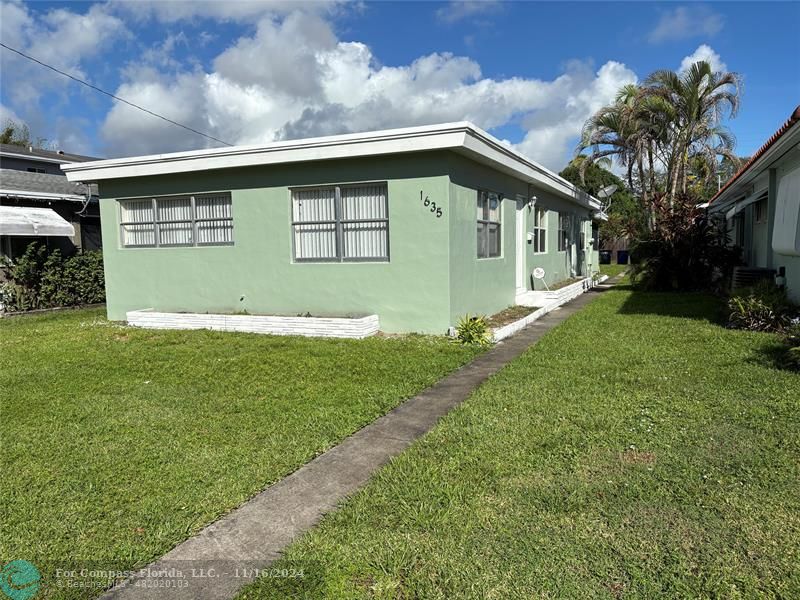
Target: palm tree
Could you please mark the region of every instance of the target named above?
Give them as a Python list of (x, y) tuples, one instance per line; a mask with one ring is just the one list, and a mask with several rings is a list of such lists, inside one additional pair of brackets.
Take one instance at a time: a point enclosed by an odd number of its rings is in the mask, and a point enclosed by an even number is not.
[[(739, 106), (741, 79), (738, 74), (730, 72), (715, 72), (707, 61), (698, 61), (687, 70), (680, 74), (667, 70), (656, 71), (647, 78), (644, 85), (645, 94), (673, 107), (673, 113), (669, 125), (671, 142), (665, 157), (669, 184), (669, 194), (672, 199), (679, 191), (685, 193), (688, 176), (688, 168), (691, 160), (699, 156), (710, 165), (716, 163), (718, 156), (727, 157), (735, 163), (739, 160), (733, 153), (734, 137), (721, 125), (723, 118), (736, 116)], [(715, 167), (708, 170), (712, 174), (716, 171)]]
[(699, 61), (682, 73), (665, 70), (653, 72), (642, 85), (629, 84), (620, 89), (613, 103), (602, 108), (585, 123), (577, 153), (590, 149), (587, 163), (609, 158), (616, 159), (626, 171), (629, 186), (633, 189), (633, 172), (635, 168), (642, 191), (642, 200), (647, 204), (658, 190), (656, 172), (666, 173), (666, 191), (672, 199), (678, 192), (685, 192), (691, 164), (701, 161), (708, 167), (702, 170), (711, 178), (716, 171), (717, 157), (722, 156), (737, 164), (739, 159), (733, 154), (734, 138), (721, 123), (726, 116), (733, 117), (738, 110), (741, 80), (737, 73), (715, 72), (707, 61)]
[(619, 92), (617, 99), (613, 104), (602, 108), (585, 122), (581, 137), (581, 141), (576, 151), (576, 156), (581, 154), (585, 149), (591, 149), (588, 159), (582, 162), (580, 172), (582, 181), (585, 177), (585, 171), (589, 164), (603, 160), (616, 159), (626, 170), (629, 187), (633, 187), (632, 176), (633, 168), (636, 162), (634, 143), (633, 137), (636, 133), (636, 124), (631, 121), (630, 112), (623, 99), (624, 89)]

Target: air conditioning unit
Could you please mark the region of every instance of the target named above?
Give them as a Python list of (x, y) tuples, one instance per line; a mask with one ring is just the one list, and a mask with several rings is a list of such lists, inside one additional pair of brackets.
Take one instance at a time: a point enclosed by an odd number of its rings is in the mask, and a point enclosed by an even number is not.
[(774, 280), (776, 273), (775, 269), (751, 267), (734, 267), (732, 281), (732, 290), (751, 287), (757, 283), (764, 280)]

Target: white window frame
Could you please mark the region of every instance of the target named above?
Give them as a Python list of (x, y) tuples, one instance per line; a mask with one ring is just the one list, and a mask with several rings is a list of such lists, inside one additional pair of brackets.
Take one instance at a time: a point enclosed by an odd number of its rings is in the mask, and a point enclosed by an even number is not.
[[(476, 203), (479, 204), (485, 194), (487, 202), (484, 213), (484, 219), (476, 219), (476, 255), (478, 260), (497, 259), (503, 257), (503, 228), (502, 224), (503, 218), (503, 197), (501, 194), (487, 190), (478, 190)], [(497, 225), (498, 229), (499, 246), (498, 253), (494, 256), (489, 250), (489, 225)], [(477, 224), (485, 224), (486, 245), (487, 251), (486, 256), (480, 256), (481, 244), (477, 242)], [(490, 210), (489, 205), (489, 200), (492, 195), (496, 196), (498, 201), (499, 221), (493, 221), (489, 219)]]
[[(332, 263), (355, 262), (390, 262), (390, 244), (389, 203), (388, 185), (387, 181), (376, 181), (324, 186), (314, 186), (294, 187), (290, 188), (290, 214), (292, 246), (292, 260), (296, 263)], [(377, 257), (344, 257), (344, 225), (357, 223), (386, 223), (386, 255)], [(360, 188), (368, 186), (383, 186), (385, 190), (384, 197), (386, 218), (358, 219), (344, 219), (342, 205), (342, 189)], [(336, 257), (312, 258), (297, 258), (295, 226), (308, 224), (320, 224), (335, 225), (336, 251)], [(331, 190), (335, 190), (335, 220), (319, 221), (294, 221), (294, 191)]]
[(558, 238), (558, 252), (564, 252), (569, 251), (570, 243), (569, 236), (570, 214), (563, 212), (558, 212), (558, 228), (557, 232)]
[[(187, 195), (176, 195), (129, 198), (125, 198), (117, 200), (118, 206), (120, 247), (124, 249), (147, 248), (172, 248), (230, 246), (234, 245), (233, 230), (233, 206), (230, 192), (210, 192), (201, 194)], [(226, 197), (231, 206), (231, 216), (223, 218), (196, 218), (196, 198), (210, 197)], [(231, 241), (198, 243), (198, 223), (228, 221), (231, 225)], [(162, 244), (160, 238), (160, 225), (190, 222), (192, 230), (192, 242), (183, 244)], [(158, 201), (183, 200), (190, 199), (190, 219), (159, 221)], [(152, 220), (139, 222), (123, 221), (122, 216), (123, 205), (127, 202), (141, 202), (149, 199), (152, 204)], [(124, 227), (132, 225), (153, 225), (154, 244), (126, 244)]]
[(535, 204), (533, 209), (534, 215), (534, 220), (533, 229), (534, 237), (533, 242), (534, 254), (547, 254), (547, 234), (548, 210), (543, 207), (536, 207)]
[(768, 205), (768, 199), (764, 198), (754, 203), (754, 208), (753, 212), (754, 216), (754, 223), (760, 224), (767, 223), (769, 210)]

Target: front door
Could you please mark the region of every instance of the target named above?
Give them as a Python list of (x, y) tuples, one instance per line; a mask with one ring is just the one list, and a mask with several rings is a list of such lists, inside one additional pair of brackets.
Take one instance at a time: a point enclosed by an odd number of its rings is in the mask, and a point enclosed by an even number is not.
[(527, 235), (526, 218), (527, 214), (525, 201), (517, 198), (516, 217), (516, 290), (517, 294), (523, 293), (527, 290), (526, 281), (526, 261)]

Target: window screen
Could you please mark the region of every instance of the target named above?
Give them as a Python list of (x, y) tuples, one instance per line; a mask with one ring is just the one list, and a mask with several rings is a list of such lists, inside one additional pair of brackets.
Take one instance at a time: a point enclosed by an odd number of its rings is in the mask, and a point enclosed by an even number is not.
[(384, 183), (317, 188), (292, 190), (292, 222), (295, 260), (313, 262), (338, 261), (385, 261), (389, 259), (389, 249), (388, 232), (389, 228), (387, 187)]
[(233, 243), (233, 222), (231, 196), (227, 192), (192, 196), (162, 197), (143, 199), (120, 200), (120, 213), (121, 243), (123, 247), (170, 247), (216, 245), (228, 245)]
[(497, 194), (491, 192), (482, 191), (478, 192), (477, 210), (477, 258), (484, 258), (500, 257), (502, 245), (501, 226), (501, 212), (502, 202)]

